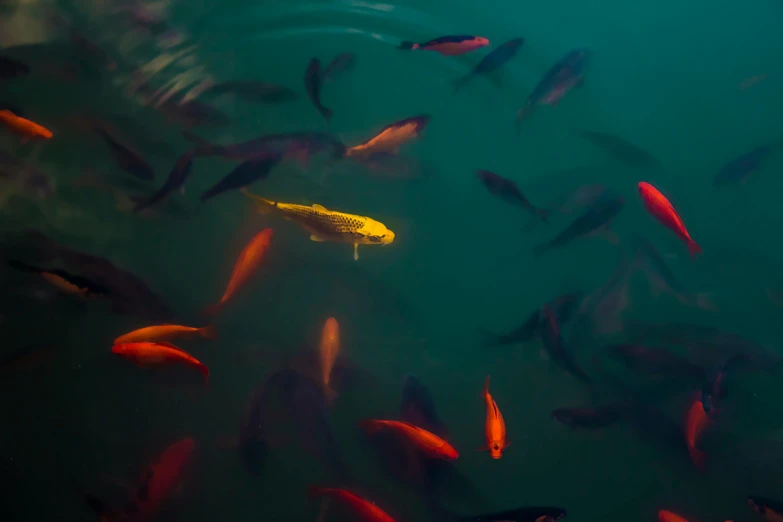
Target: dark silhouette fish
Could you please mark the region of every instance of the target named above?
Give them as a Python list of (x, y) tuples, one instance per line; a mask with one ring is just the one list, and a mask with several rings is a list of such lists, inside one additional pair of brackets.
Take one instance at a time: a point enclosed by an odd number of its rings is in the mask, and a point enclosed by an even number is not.
[(553, 410), (551, 414), (552, 418), (565, 425), (573, 429), (582, 429), (597, 430), (605, 428), (621, 420), (628, 414), (630, 407), (630, 403), (623, 402), (619, 402), (597, 407), (588, 407), (562, 408)]
[(636, 236), (633, 241), (633, 246), (637, 261), (649, 280), (654, 294), (664, 291), (669, 293), (679, 300), (682, 304), (710, 310), (716, 308), (707, 294), (695, 293), (690, 292), (681, 285), (663, 258), (652, 243), (644, 237)]
[(241, 161), (263, 159), (276, 153), (281, 153), (288, 155), (306, 154), (311, 155), (325, 150), (329, 150), (333, 159), (341, 158), (345, 153), (345, 146), (340, 140), (329, 134), (304, 131), (267, 135), (243, 142), (226, 145), (220, 145), (212, 144), (190, 133), (184, 133), (185, 138), (197, 145), (193, 155), (202, 156), (217, 156), (236, 161)]
[(127, 172), (140, 179), (147, 180), (152, 180), (154, 177), (154, 172), (151, 166), (137, 153), (131, 150), (114, 139), (109, 133), (102, 129), (96, 127), (95, 131), (104, 141), (108, 147), (115, 162), (119, 168)]
[(534, 254), (536, 257), (551, 249), (559, 248), (568, 244), (575, 239), (582, 237), (597, 231), (610, 225), (612, 220), (620, 213), (624, 206), (624, 199), (619, 196), (607, 194), (586, 210), (581, 216), (577, 218), (563, 231), (553, 239), (551, 241), (538, 245), (534, 249)]
[(612, 134), (594, 131), (582, 130), (575, 130), (576, 134), (597, 146), (603, 149), (608, 153), (629, 166), (637, 166), (660, 167), (660, 161), (656, 158), (642, 149), (623, 138)]
[(226, 191), (239, 189), (247, 187), (259, 179), (266, 179), (272, 169), (280, 161), (282, 154), (278, 152), (264, 158), (246, 161), (236, 167), (213, 187), (203, 193), (200, 200), (203, 202)]
[(531, 114), (537, 105), (549, 104), (556, 105), (569, 91), (583, 83), (586, 70), (592, 54), (588, 48), (579, 48), (569, 52), (548, 71), (538, 83), (531, 94), (529, 95), (525, 104), (518, 112), (516, 118), (516, 128), (518, 133), (521, 122)]
[(704, 411), (710, 419), (716, 419), (721, 410), (721, 402), (727, 395), (727, 379), (732, 372), (747, 363), (748, 359), (744, 354), (737, 354), (720, 363), (715, 364), (708, 374), (706, 379), (703, 384), (701, 391), (701, 400)]
[(533, 226), (537, 220), (548, 225), (548, 220), (549, 210), (538, 208), (532, 205), (525, 195), (521, 192), (514, 181), (502, 177), (489, 171), (481, 169), (477, 171), (477, 176), (490, 193), (508, 203), (522, 208), (530, 214), (533, 218), (530, 226)]
[[(533, 312), (524, 323), (514, 330), (507, 334), (499, 335), (484, 331), (486, 338), (485, 347), (491, 347), (528, 342), (538, 337), (541, 332), (542, 324), (541, 307)], [(575, 292), (573, 293), (565, 294), (548, 303), (553, 306), (562, 324), (568, 323), (578, 309), (583, 296), (582, 292)]]
[(542, 311), (542, 336), (543, 344), (547, 352), (555, 363), (567, 372), (577, 378), (589, 384), (592, 380), (581, 368), (570, 353), (566, 345), (561, 329), (561, 325), (554, 309), (551, 305), (546, 305)]
[(46, 269), (35, 266), (16, 260), (9, 260), (8, 265), (16, 270), (41, 276), (50, 281), (59, 288), (63, 286), (56, 282), (61, 281), (70, 286), (67, 292), (77, 291), (87, 297), (105, 297), (109, 295), (109, 290), (104, 286), (86, 277), (80, 275), (74, 274), (62, 269)]
[(504, 511), (485, 514), (462, 517), (457, 517), (457, 522), (551, 522), (559, 520), (566, 516), (567, 512), (563, 508), (548, 506), (529, 506)]
[(329, 121), (333, 113), (333, 111), (322, 104), (321, 101), (322, 73), (320, 60), (317, 58), (312, 58), (309, 63), (305, 71), (304, 82), (305, 89), (312, 103), (327, 122)]
[(515, 57), (524, 44), (524, 38), (515, 38), (501, 45), (486, 55), (473, 69), (470, 73), (452, 82), (453, 92), (455, 93), (471, 81), (474, 77), (491, 73), (497, 70)]
[(713, 179), (713, 187), (720, 187), (731, 184), (746, 182), (750, 176), (756, 172), (776, 149), (780, 148), (782, 144), (779, 141), (775, 143), (759, 147), (731, 161), (718, 172)]
[(192, 165), (193, 151), (188, 151), (179, 158), (170, 172), (166, 181), (161, 188), (147, 199), (138, 203), (134, 208), (134, 213), (152, 206), (165, 199), (172, 192), (183, 186), (189, 176), (192, 169)]
[(0, 56), (0, 78), (5, 80), (18, 77), (29, 75), (30, 69), (25, 63), (5, 56)]
[(279, 372), (255, 389), (248, 402), (239, 432), (239, 455), (243, 466), (250, 476), (258, 477), (262, 475), (269, 448), (267, 439), (266, 426), (268, 419), (267, 405), (270, 401), (270, 383), (274, 383), (278, 376)]
[(428, 388), (413, 374), (408, 374), (404, 379), (401, 403), (400, 408), (400, 419), (420, 427), (437, 435), (442, 438), (447, 438), (448, 434), (447, 429), (439, 417), (431, 394)]
[(684, 358), (665, 349), (648, 347), (637, 344), (618, 344), (606, 346), (606, 352), (611, 356), (622, 361), (625, 366), (634, 371), (647, 374), (677, 374), (696, 379), (702, 379), (705, 373), (702, 367), (691, 362)]
[(323, 68), (321, 75), (321, 79), (324, 84), (333, 80), (337, 77), (348, 72), (354, 68), (356, 61), (356, 54), (349, 52), (345, 52), (338, 55), (329, 62), (326, 67)]
[(295, 91), (287, 87), (273, 83), (269, 83), (252, 80), (247, 80), (243, 81), (235, 81), (216, 83), (204, 92), (205, 95), (217, 95), (227, 93), (232, 94), (245, 101), (253, 103), (262, 103), (275, 104), (288, 102), (296, 99), (300, 96)]

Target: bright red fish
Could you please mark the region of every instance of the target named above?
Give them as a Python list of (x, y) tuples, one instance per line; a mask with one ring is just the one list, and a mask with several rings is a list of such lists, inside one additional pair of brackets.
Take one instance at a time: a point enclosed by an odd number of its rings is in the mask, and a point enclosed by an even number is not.
[(395, 522), (395, 519), (369, 501), (362, 498), (344, 489), (316, 487), (310, 487), (308, 490), (309, 495), (315, 497), (326, 496), (335, 500), (355, 514), (357, 518), (365, 522)]
[(646, 182), (638, 182), (638, 189), (647, 210), (652, 215), (660, 222), (675, 233), (679, 238), (685, 242), (692, 256), (694, 256), (702, 250), (700, 246), (692, 239), (684, 224), (676, 211), (666, 197), (652, 185)]
[(670, 511), (664, 510), (659, 510), (658, 514), (658, 518), (660, 522), (689, 522), (688, 520)]
[(271, 227), (263, 230), (252, 238), (239, 255), (229, 282), (227, 287), (223, 295), (217, 304), (207, 308), (206, 313), (211, 315), (219, 311), (225, 304), (230, 299), (235, 295), (237, 291), (247, 283), (257, 270), (270, 244), (273, 233)]
[(451, 446), (448, 442), (434, 434), (410, 423), (398, 421), (386, 420), (365, 420), (360, 422), (360, 426), (370, 433), (384, 429), (389, 429), (399, 434), (411, 444), (424, 454), (430, 457), (448, 460), (456, 460), (459, 456), (457, 450)]
[(53, 136), (52, 132), (42, 126), (31, 121), (16, 115), (12, 112), (8, 110), (0, 110), (0, 122), (10, 129), (10, 130), (27, 138), (38, 138), (49, 139)]
[(135, 343), (122, 343), (113, 345), (112, 352), (118, 355), (131, 359), (140, 367), (144, 367), (171, 364), (182, 364), (193, 367), (199, 370), (203, 376), (206, 383), (209, 376), (209, 368), (186, 352), (169, 343), (143, 342), (137, 342)]
[(489, 392), (489, 387), (490, 377), (487, 376), (484, 387), (483, 394), (486, 406), (485, 434), (487, 447), (493, 459), (500, 459), (506, 447), (510, 445), (506, 439), (506, 426), (502, 415), (496, 403)]
[(399, 48), (403, 50), (427, 50), (434, 51), (446, 56), (454, 56), (466, 53), (480, 48), (489, 45), (489, 40), (483, 37), (468, 35), (457, 35), (453, 36), (445, 36), (421, 43), (417, 43), (405, 41), (400, 44)]
[(699, 398), (695, 397), (691, 403), (686, 413), (684, 429), (685, 440), (689, 455), (695, 466), (701, 471), (705, 471), (706, 459), (706, 454), (697, 447), (701, 437), (706, 428), (710, 426), (710, 420), (704, 409), (703, 404)]

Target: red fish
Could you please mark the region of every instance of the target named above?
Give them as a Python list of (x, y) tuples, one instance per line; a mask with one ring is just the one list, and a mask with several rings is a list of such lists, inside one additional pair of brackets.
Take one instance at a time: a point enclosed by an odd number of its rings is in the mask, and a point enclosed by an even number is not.
[(671, 230), (682, 240), (686, 243), (691, 255), (695, 257), (702, 249), (691, 237), (680, 217), (666, 197), (651, 184), (644, 182), (638, 182), (638, 189), (647, 210), (652, 215), (665, 226)]
[(185, 438), (166, 448), (155, 463), (151, 465), (144, 475), (135, 497), (128, 504), (121, 513), (112, 513), (97, 499), (88, 496), (88, 503), (101, 517), (101, 521), (144, 522), (154, 519), (159, 512), (161, 507), (182, 480), (187, 467), (191, 460), (197, 446), (195, 441), (191, 438)]
[(51, 131), (40, 125), (19, 116), (8, 110), (0, 110), (0, 122), (17, 134), (22, 135), (25, 139), (34, 138), (50, 139), (53, 135)]
[(316, 497), (326, 496), (337, 501), (355, 514), (358, 519), (364, 522), (395, 522), (395, 519), (369, 501), (362, 498), (344, 489), (316, 487), (310, 487), (308, 490), (309, 496)]
[(402, 41), (399, 47), (402, 50), (428, 50), (437, 52), (445, 56), (454, 56), (463, 54), (480, 48), (489, 45), (489, 40), (483, 37), (468, 35), (456, 35), (452, 36), (445, 36), (421, 43), (416, 43), (408, 41)]
[(701, 471), (705, 471), (706, 459), (706, 454), (697, 447), (703, 433), (710, 424), (710, 420), (705, 411), (702, 402), (697, 396), (693, 400), (688, 408), (685, 419), (684, 432), (685, 439), (688, 452), (695, 466)]
[(658, 518), (660, 522), (689, 522), (688, 520), (670, 511), (664, 510), (659, 510), (658, 514)]
[(432, 433), (410, 423), (398, 421), (386, 420), (365, 420), (360, 422), (360, 426), (370, 433), (384, 429), (392, 430), (400, 435), (412, 445), (428, 456), (434, 458), (438, 458), (448, 460), (453, 460), (457, 459), (459, 455), (456, 449), (443, 439)]
[(184, 351), (169, 343), (143, 342), (138, 342), (134, 343), (122, 343), (113, 345), (112, 352), (118, 355), (131, 359), (140, 367), (154, 366), (168, 364), (182, 364), (193, 367), (199, 370), (203, 376), (206, 383), (209, 376), (209, 371), (208, 367)]
[(239, 289), (247, 283), (257, 270), (270, 244), (273, 233), (271, 227), (263, 230), (252, 238), (239, 255), (229, 282), (227, 287), (223, 295), (217, 304), (207, 308), (206, 313), (211, 315), (218, 312), (225, 304), (230, 299), (234, 296)]
[(496, 460), (501, 458), (506, 447), (510, 445), (506, 439), (506, 426), (502, 415), (496, 403), (489, 392), (489, 387), (490, 377), (487, 376), (484, 387), (483, 395), (486, 405), (485, 435), (488, 449), (492, 458)]

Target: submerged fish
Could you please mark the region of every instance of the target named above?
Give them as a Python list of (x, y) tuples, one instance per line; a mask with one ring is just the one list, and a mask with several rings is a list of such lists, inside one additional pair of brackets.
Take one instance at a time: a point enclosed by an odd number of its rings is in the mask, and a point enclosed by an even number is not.
[(308, 494), (312, 497), (317, 497), (326, 496), (342, 505), (352, 512), (357, 518), (363, 522), (396, 522), (393, 518), (370, 501), (364, 499), (345, 489), (314, 487), (309, 487)]
[(367, 419), (360, 422), (360, 426), (368, 433), (373, 433), (382, 430), (389, 430), (399, 435), (409, 443), (410, 445), (431, 458), (436, 458), (448, 460), (456, 460), (459, 456), (457, 450), (446, 441), (440, 437), (411, 423), (391, 420), (383, 420)]
[(339, 324), (335, 318), (329, 317), (325, 323), (322, 332), (318, 350), (319, 354), (321, 373), (321, 384), (323, 385), (324, 395), (328, 404), (332, 403), (337, 395), (331, 386), (331, 377), (333, 368), (341, 348)]
[(704, 382), (701, 392), (701, 401), (705, 412), (711, 420), (715, 420), (720, 412), (720, 401), (727, 396), (727, 380), (730, 371), (734, 370), (738, 366), (747, 361), (747, 357), (743, 354), (737, 354), (723, 362), (715, 364)]
[(269, 175), (272, 169), (279, 163), (282, 158), (281, 152), (275, 152), (264, 158), (245, 161), (239, 165), (230, 172), (214, 186), (201, 195), (201, 201), (204, 202), (209, 199), (229, 190), (241, 189), (249, 186), (260, 179), (266, 179)]
[(693, 398), (685, 414), (684, 433), (685, 441), (687, 449), (693, 463), (699, 471), (704, 471), (706, 463), (706, 453), (699, 449), (699, 443), (704, 431), (710, 426), (710, 420), (705, 411), (703, 404), (699, 398)]
[(586, 383), (591, 383), (591, 379), (581, 368), (571, 355), (566, 346), (562, 333), (559, 320), (554, 309), (551, 305), (546, 305), (541, 312), (543, 324), (542, 329), (542, 336), (543, 344), (547, 352), (555, 363), (570, 374)]
[(783, 503), (763, 497), (757, 496), (748, 496), (747, 501), (748, 505), (757, 513), (761, 515), (769, 522), (779, 522), (783, 521)]
[(457, 518), (457, 522), (554, 522), (565, 517), (567, 513), (565, 509), (557, 507), (547, 506), (529, 506), (498, 512)]
[(192, 167), (193, 151), (188, 151), (179, 158), (170, 172), (166, 181), (160, 189), (146, 199), (137, 203), (134, 208), (134, 212), (138, 212), (156, 204), (165, 199), (169, 194), (183, 186), (190, 174)]
[(287, 87), (273, 83), (269, 83), (252, 80), (246, 80), (244, 81), (235, 81), (216, 83), (206, 90), (205, 94), (218, 94), (230, 93), (245, 101), (250, 102), (271, 103), (269, 104), (283, 103), (297, 99), (299, 95), (293, 90)]
[(429, 390), (415, 375), (409, 374), (404, 377), (402, 396), (400, 407), (400, 418), (404, 421), (421, 427), (443, 438), (447, 438), (448, 433), (444, 424), (438, 415), (433, 398)]
[(316, 132), (308, 132), (304, 131), (267, 135), (243, 142), (226, 145), (218, 145), (210, 143), (190, 133), (182, 133), (188, 140), (197, 144), (194, 155), (205, 156), (221, 156), (226, 159), (237, 161), (256, 160), (265, 158), (276, 153), (291, 154), (304, 154), (311, 155), (324, 150), (331, 150), (333, 159), (342, 158), (346, 150), (344, 144), (338, 139), (328, 134)]
[(8, 110), (0, 110), (0, 123), (7, 127), (11, 131), (21, 136), (25, 139), (37, 138), (48, 139), (52, 138), (53, 134), (46, 128), (36, 123), (21, 117)]
[(46, 269), (27, 264), (16, 260), (9, 260), (8, 264), (13, 268), (20, 271), (38, 275), (47, 282), (59, 290), (65, 293), (85, 298), (92, 297), (107, 297), (110, 292), (106, 287), (86, 277), (75, 275), (61, 269)]
[(486, 447), (489, 452), (491, 457), (496, 460), (501, 458), (505, 450), (511, 443), (507, 441), (506, 434), (506, 426), (502, 415), (495, 401), (489, 392), (489, 386), (490, 378), (488, 375), (484, 385), (483, 396), (486, 408), (485, 431)]
[(747, 153), (733, 160), (726, 165), (717, 173), (713, 179), (713, 187), (719, 187), (736, 183), (743, 183), (762, 166), (772, 153), (781, 147), (780, 141), (770, 144), (758, 147)]
[(266, 228), (254, 236), (247, 244), (240, 253), (235, 264), (230, 280), (220, 300), (214, 305), (207, 308), (206, 313), (212, 315), (220, 311), (225, 304), (238, 292), (240, 288), (244, 287), (257, 271), (270, 245), (273, 234), (273, 229)]
[(349, 52), (343, 52), (331, 60), (323, 69), (321, 75), (322, 82), (325, 83), (332, 81), (338, 76), (344, 74), (349, 71), (355, 66), (356, 60), (356, 54)]
[(608, 228), (612, 221), (620, 212), (624, 206), (624, 200), (622, 197), (613, 195), (606, 195), (586, 210), (582, 215), (574, 220), (569, 226), (553, 239), (545, 243), (538, 245), (534, 248), (534, 255), (539, 256), (549, 250), (565, 246), (575, 239), (588, 235), (604, 228)]
[(489, 40), (483, 37), (468, 35), (455, 35), (453, 36), (445, 36), (421, 43), (416, 43), (409, 41), (404, 41), (400, 43), (399, 49), (404, 50), (425, 50), (434, 51), (446, 56), (454, 56), (463, 54), (480, 48), (489, 45)]
[(533, 217), (532, 226), (538, 220), (548, 225), (549, 210), (534, 207), (519, 189), (514, 181), (505, 178), (486, 170), (477, 170), (477, 176), (490, 193), (508, 203), (514, 205), (521, 207)]
[(310, 239), (316, 242), (333, 242), (353, 244), (354, 248), (354, 260), (358, 260), (358, 244), (377, 245), (388, 245), (394, 241), (395, 234), (383, 224), (368, 217), (328, 210), (321, 205), (315, 204), (308, 206), (275, 202), (253, 195), (246, 191), (246, 195), (258, 202), (260, 212), (274, 211), (280, 214), (285, 218), (296, 222), (304, 229), (311, 234)]
[(650, 241), (638, 235), (633, 242), (636, 257), (648, 278), (655, 294), (661, 291), (668, 292), (684, 305), (693, 306), (704, 309), (716, 309), (708, 294), (692, 293), (686, 290), (678, 281), (664, 259)]
[(579, 48), (569, 52), (549, 70), (546, 74), (538, 83), (522, 108), (517, 112), (516, 123), (517, 132), (519, 132), (521, 122), (531, 115), (536, 106), (545, 104), (556, 105), (571, 89), (582, 85), (587, 66), (592, 54), (588, 48)]
[(108, 147), (113, 158), (118, 167), (138, 178), (144, 180), (152, 180), (154, 177), (154, 172), (152, 168), (143, 157), (126, 146), (120, 143), (106, 131), (97, 127), (95, 131), (104, 141)]
[[(542, 307), (534, 311), (523, 324), (514, 330), (507, 334), (499, 335), (489, 332), (485, 332), (487, 338), (485, 342), (485, 347), (491, 347), (512, 344), (529, 342), (540, 335), (542, 327), (542, 322), (541, 313)], [(555, 309), (556, 314), (560, 319), (561, 324), (567, 323), (578, 309), (583, 296), (582, 292), (575, 292), (560, 296), (550, 303)]]
[(639, 147), (616, 135), (601, 132), (584, 130), (577, 130), (576, 133), (583, 138), (603, 149), (608, 153), (629, 166), (643, 166), (656, 167), (660, 166), (660, 161)]
[(687, 519), (677, 514), (667, 510), (658, 510), (658, 518), (659, 522), (689, 522)]
[(692, 257), (701, 252), (701, 248), (691, 237), (682, 220), (670, 202), (662, 193), (649, 183), (645, 182), (638, 182), (638, 189), (645, 207), (649, 213), (665, 226), (671, 230), (684, 242), (685, 242)]
[(114, 344), (120, 344), (149, 341), (154, 342), (169, 341), (180, 337), (199, 336), (209, 339), (216, 339), (216, 331), (213, 326), (209, 326), (198, 328), (172, 324), (164, 324), (141, 328), (130, 332), (119, 337), (114, 340)]
[(326, 107), (322, 104), (321, 99), (322, 76), (320, 59), (316, 58), (312, 58), (309, 63), (305, 71), (304, 82), (305, 89), (311, 101), (323, 118), (328, 122), (333, 114), (332, 109)]
[(182, 364), (197, 369), (202, 375), (206, 383), (209, 376), (209, 369), (203, 364), (191, 355), (172, 344), (163, 342), (137, 342), (133, 343), (126, 343), (114, 344), (112, 348), (112, 352), (123, 357), (130, 359), (140, 367), (156, 366), (167, 364)]
[(401, 146), (411, 140), (418, 137), (423, 129), (427, 126), (430, 120), (430, 115), (420, 115), (395, 122), (386, 126), (376, 135), (372, 138), (361, 144), (348, 148), (345, 152), (345, 157), (356, 157), (362, 159), (371, 159), (374, 155), (386, 153), (389, 154), (397, 154)]
[(494, 49), (488, 54), (466, 75), (452, 82), (453, 89), (455, 93), (461, 88), (471, 81), (476, 76), (485, 75), (495, 71), (515, 57), (525, 42), (525, 38), (516, 38), (505, 43)]

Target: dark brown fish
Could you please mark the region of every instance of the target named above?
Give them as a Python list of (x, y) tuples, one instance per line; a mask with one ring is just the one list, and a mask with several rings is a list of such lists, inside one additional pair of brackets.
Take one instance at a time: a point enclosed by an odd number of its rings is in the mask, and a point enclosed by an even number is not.
[(320, 98), (321, 94), (322, 80), (321, 64), (319, 58), (312, 58), (307, 66), (304, 78), (305, 89), (312, 103), (327, 122), (329, 121), (333, 113), (333, 111), (322, 104)]
[(192, 165), (193, 151), (188, 151), (179, 158), (172, 169), (164, 185), (155, 193), (145, 200), (140, 202), (134, 207), (134, 211), (137, 212), (154, 205), (163, 200), (172, 192), (183, 186), (189, 176), (192, 169)]
[(247, 187), (259, 179), (264, 179), (269, 176), (270, 171), (278, 164), (283, 154), (278, 153), (272, 154), (266, 158), (245, 161), (234, 169), (222, 179), (213, 187), (202, 194), (201, 201), (203, 202), (226, 191), (239, 189)]
[(336, 77), (352, 70), (356, 62), (356, 55), (349, 52), (344, 52), (332, 59), (323, 70), (321, 74), (321, 79), (324, 84), (331, 81)]

